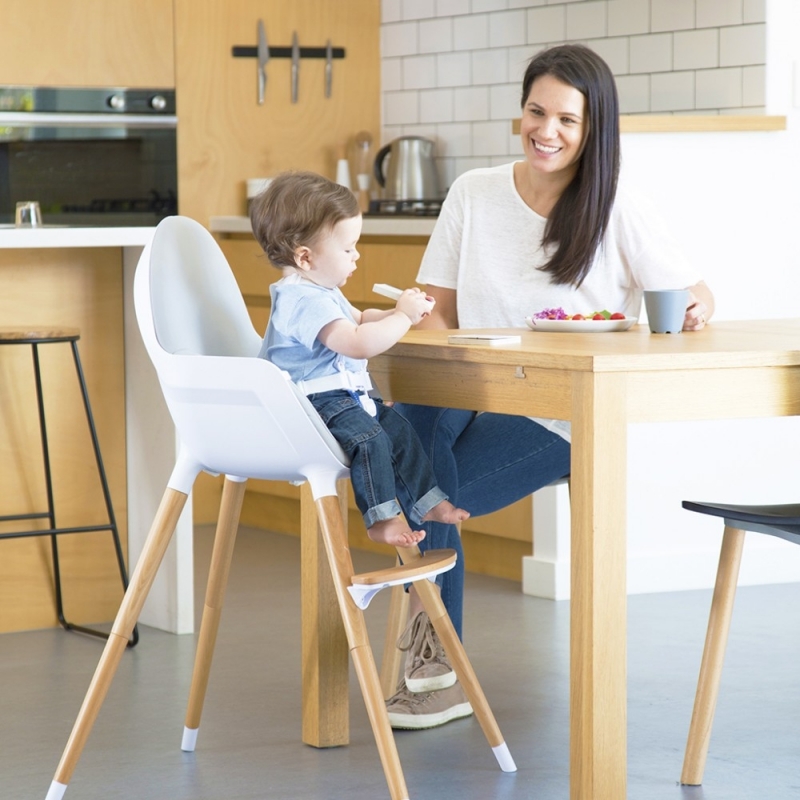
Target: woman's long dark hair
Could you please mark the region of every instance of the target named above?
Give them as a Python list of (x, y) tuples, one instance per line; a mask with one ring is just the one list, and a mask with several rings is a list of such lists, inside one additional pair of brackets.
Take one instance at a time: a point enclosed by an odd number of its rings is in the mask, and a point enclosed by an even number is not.
[(585, 96), (586, 112), (586, 138), (576, 174), (555, 205), (546, 224), (542, 245), (556, 245), (556, 252), (541, 269), (550, 274), (552, 283), (580, 285), (588, 274), (607, 227), (616, 192), (620, 164), (619, 107), (616, 85), (611, 71), (605, 61), (587, 47), (575, 44), (551, 47), (534, 56), (527, 67), (523, 80), (521, 107), (523, 111), (533, 83), (539, 76), (550, 75), (580, 91)]

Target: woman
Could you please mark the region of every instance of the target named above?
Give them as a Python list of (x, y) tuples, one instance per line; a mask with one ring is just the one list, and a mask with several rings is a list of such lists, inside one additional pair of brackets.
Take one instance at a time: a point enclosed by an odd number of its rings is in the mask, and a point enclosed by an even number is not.
[[(713, 296), (695, 268), (689, 264), (643, 202), (618, 187), (620, 153), (617, 93), (612, 73), (601, 58), (585, 46), (569, 44), (545, 50), (531, 60), (523, 77), (521, 137), (525, 160), (497, 167), (470, 171), (453, 182), (425, 253), (417, 280), (437, 304), (419, 328), (519, 327), (526, 317), (546, 308), (561, 307), (571, 314), (606, 309), (638, 317), (644, 289), (690, 288), (683, 330), (701, 330), (713, 314)], [(570, 461), (568, 422), (398, 404), (396, 408), (410, 420), (429, 452), (438, 481), (452, 501), (475, 516), (490, 513), (569, 473)], [(428, 728), (470, 713), (458, 683), (432, 693), (410, 692), (403, 681), (387, 704), (394, 727)], [(441, 685), (450, 668), (416, 598), (412, 595), (405, 680), (417, 672), (435, 674)], [(455, 526), (428, 525), (422, 548), (452, 547), (459, 552), (458, 567), (442, 576), (442, 597), (460, 634), (463, 598), (463, 561), (459, 535)]]

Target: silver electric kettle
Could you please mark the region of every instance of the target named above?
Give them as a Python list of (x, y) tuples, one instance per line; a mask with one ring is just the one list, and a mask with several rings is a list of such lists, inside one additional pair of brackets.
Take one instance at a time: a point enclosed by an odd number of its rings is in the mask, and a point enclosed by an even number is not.
[[(374, 174), (377, 181), (384, 190), (384, 199), (403, 201), (414, 200), (436, 200), (441, 199), (438, 179), (433, 152), (434, 142), (426, 138), (415, 136), (405, 136), (394, 140), (379, 150), (374, 163)], [(388, 155), (389, 161), (388, 166), (384, 172), (384, 162)]]

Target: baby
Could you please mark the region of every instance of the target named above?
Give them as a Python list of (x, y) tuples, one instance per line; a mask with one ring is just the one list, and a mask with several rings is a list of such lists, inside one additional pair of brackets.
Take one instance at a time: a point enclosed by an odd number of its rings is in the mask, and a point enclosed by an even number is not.
[(424, 538), (426, 532), (412, 529), (402, 516), (400, 501), (414, 524), (431, 521), (455, 524), (470, 517), (468, 512), (452, 505), (436, 483), (434, 472), (417, 436), (405, 419), (373, 393), (366, 360), (388, 349), (433, 309), (433, 301), (417, 288), (405, 290), (393, 310), (357, 309), (339, 291), (356, 269), (362, 220), (354, 193), (312, 172), (288, 172), (277, 176), (265, 190), (252, 201), (250, 214), (254, 235), (274, 266), (291, 272), (270, 287), (272, 311), (260, 355), (286, 371), (306, 395), (350, 459), (351, 480), (356, 501), (371, 539), (394, 546), (411, 546)]

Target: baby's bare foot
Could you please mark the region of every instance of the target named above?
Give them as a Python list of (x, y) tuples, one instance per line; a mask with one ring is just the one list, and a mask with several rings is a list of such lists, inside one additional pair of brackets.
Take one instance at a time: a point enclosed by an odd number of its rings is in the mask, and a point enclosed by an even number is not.
[(443, 500), (429, 511), (422, 519), (424, 521), (433, 521), (451, 524), (456, 524), (469, 518), (471, 514), (463, 509), (457, 508), (447, 500)]
[(367, 530), (368, 535), (371, 540), (394, 546), (407, 547), (418, 543), (426, 536), (425, 531), (412, 531), (407, 524), (402, 516), (399, 515), (390, 519), (377, 522)]

